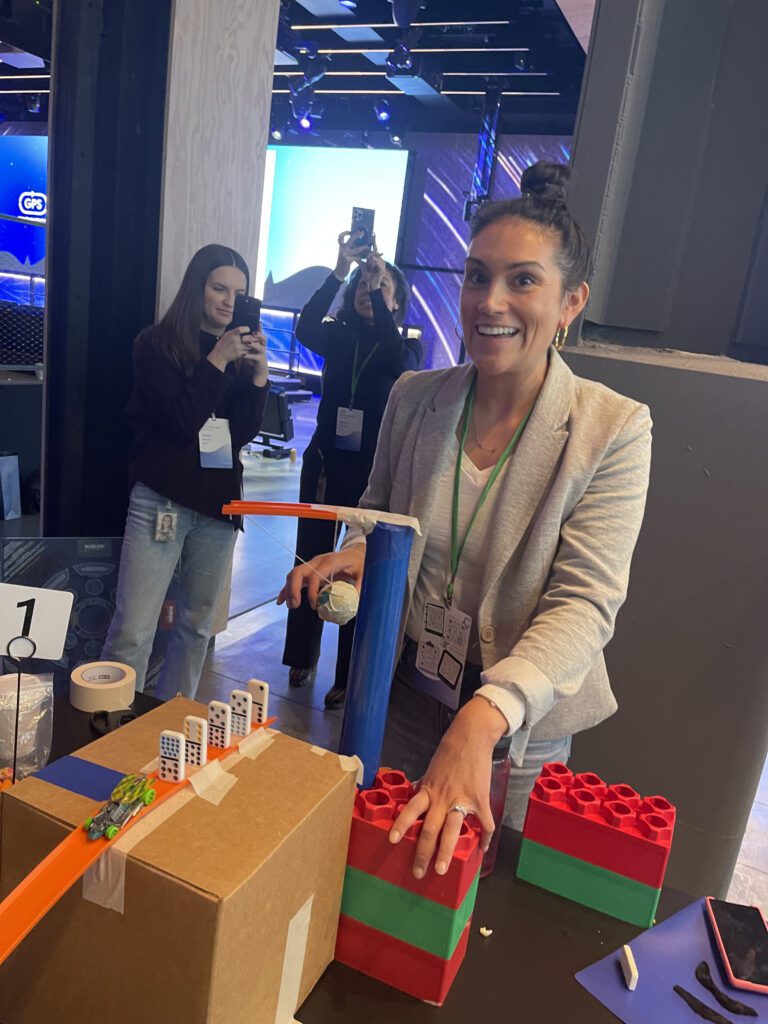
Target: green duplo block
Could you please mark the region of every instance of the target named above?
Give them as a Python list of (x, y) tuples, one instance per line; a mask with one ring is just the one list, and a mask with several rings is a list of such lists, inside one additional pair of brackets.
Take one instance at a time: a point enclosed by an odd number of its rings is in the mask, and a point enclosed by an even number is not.
[(459, 907), (452, 909), (347, 865), (341, 908), (342, 913), (393, 937), (444, 959), (450, 959), (473, 912), (479, 877), (479, 872)]
[(516, 877), (624, 921), (643, 927), (649, 927), (653, 924), (661, 890), (657, 889), (529, 840), (523, 839)]

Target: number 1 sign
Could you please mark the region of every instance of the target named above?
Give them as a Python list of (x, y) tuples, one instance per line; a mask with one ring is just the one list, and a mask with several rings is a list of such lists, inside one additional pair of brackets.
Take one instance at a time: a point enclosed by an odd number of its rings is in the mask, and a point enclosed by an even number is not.
[[(74, 598), (70, 592), (20, 586), (0, 583), (0, 655), (6, 654), (10, 642), (18, 637), (27, 637), (34, 643), (34, 658), (57, 660), (62, 656)], [(31, 649), (23, 653), (28, 655), (32, 653)], [(12, 649), (11, 653), (20, 654)]]

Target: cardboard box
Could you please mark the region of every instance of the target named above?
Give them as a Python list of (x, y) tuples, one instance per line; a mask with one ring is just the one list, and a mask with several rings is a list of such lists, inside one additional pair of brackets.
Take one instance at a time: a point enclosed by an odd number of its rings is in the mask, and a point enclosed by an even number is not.
[[(309, 993), (333, 957), (355, 788), (355, 771), (344, 770), (336, 754), (321, 756), (305, 743), (278, 734), (254, 760), (244, 757), (227, 769), (238, 780), (217, 807), (195, 795), (189, 786), (146, 815), (146, 825), (173, 801), (183, 804), (127, 852), (122, 914), (83, 899), (83, 881), (76, 883), (0, 968), (0, 1020), (5, 1024), (67, 1024), (81, 1020), (108, 1020), (112, 1024), (224, 1024), (285, 1024)], [(0, 841), (0, 896), (6, 896), (53, 847), (95, 810), (95, 801), (32, 776), (3, 795)], [(77, 753), (77, 758), (121, 772), (138, 771), (155, 757), (160, 729), (181, 729), (184, 714), (205, 714), (203, 706), (179, 697)]]

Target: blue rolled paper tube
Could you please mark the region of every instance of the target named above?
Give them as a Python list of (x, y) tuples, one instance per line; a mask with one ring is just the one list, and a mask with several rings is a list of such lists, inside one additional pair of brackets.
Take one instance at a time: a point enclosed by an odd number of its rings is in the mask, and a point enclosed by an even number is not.
[(345, 708), (338, 753), (359, 756), (364, 766), (363, 786), (370, 787), (379, 767), (391, 687), (395, 664), (413, 534), (413, 528), (379, 522), (368, 536), (363, 583), (357, 616)]

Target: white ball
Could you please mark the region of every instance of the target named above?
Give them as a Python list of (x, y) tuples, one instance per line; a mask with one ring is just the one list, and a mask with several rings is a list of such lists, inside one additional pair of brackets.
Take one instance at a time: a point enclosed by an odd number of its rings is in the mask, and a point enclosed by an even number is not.
[(359, 592), (352, 584), (344, 581), (334, 581), (331, 585), (324, 587), (319, 594), (317, 604), (317, 613), (321, 619), (343, 626), (356, 616), (359, 604)]

